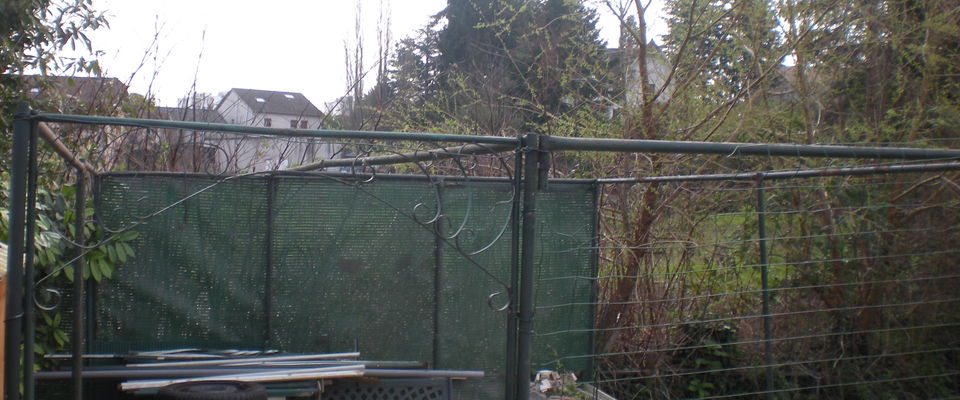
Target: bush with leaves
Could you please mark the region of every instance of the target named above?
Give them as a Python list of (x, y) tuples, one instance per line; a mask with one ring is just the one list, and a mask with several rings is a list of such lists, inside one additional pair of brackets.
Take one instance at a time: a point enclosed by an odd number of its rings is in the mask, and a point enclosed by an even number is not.
[[(79, 247), (73, 239), (77, 237), (74, 222), (76, 217), (73, 207), (76, 195), (74, 186), (58, 185), (49, 182), (45, 187), (37, 189), (37, 215), (33, 249), (36, 274), (32, 280), (36, 287), (36, 303), (39, 307), (39, 317), (36, 330), (37, 339), (34, 350), (39, 356), (63, 351), (69, 344), (68, 326), (63, 322), (70, 320), (68, 306), (62, 303), (63, 289), (70, 287), (74, 277), (74, 260), (81, 256), (86, 266), (83, 271), (83, 278), (99, 282), (104, 279), (110, 279), (119, 265), (134, 257), (135, 253), (129, 243), (138, 237), (136, 230), (113, 234), (99, 227), (90, 219), (86, 219), (83, 230), (84, 243)], [(0, 216), (0, 241), (9, 241), (8, 193), (9, 175), (5, 173), (0, 176), (0, 203), (5, 206)], [(85, 215), (93, 215), (92, 201), (87, 200)]]

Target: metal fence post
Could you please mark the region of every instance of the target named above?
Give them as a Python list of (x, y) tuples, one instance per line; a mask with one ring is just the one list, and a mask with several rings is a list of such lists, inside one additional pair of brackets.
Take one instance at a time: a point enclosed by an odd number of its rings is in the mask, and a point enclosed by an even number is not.
[(775, 388), (773, 375), (772, 346), (772, 332), (769, 299), (769, 286), (768, 259), (766, 241), (764, 175), (758, 173), (756, 186), (757, 202), (756, 210), (758, 215), (758, 240), (761, 271), (762, 295), (762, 310), (764, 337), (766, 391), (766, 399), (774, 399), (773, 392)]
[(519, 302), (516, 387), (517, 400), (529, 398), (529, 382), (531, 374), (532, 321), (534, 316), (533, 301), (535, 252), (536, 246), (536, 207), (537, 193), (539, 189), (540, 167), (540, 136), (536, 134), (526, 134), (523, 139), (523, 144), (526, 154), (524, 162), (523, 181), (524, 189), (523, 194), (522, 243), (519, 296)]
[(523, 165), (523, 152), (515, 151), (513, 188), (514, 194), (511, 212), (511, 251), (510, 256), (511, 264), (508, 299), (509, 305), (507, 312), (506, 360), (507, 364), (505, 370), (505, 400), (516, 400), (517, 387), (517, 360), (518, 298), (517, 294), (519, 275), (520, 235), (521, 201), (520, 197), (523, 190), (522, 171)]
[[(82, 358), (84, 335), (84, 283), (83, 272), (85, 265), (84, 258), (80, 257), (75, 261), (73, 284), (74, 307), (72, 340), (73, 344), (72, 359), (72, 375), (73, 399), (81, 400), (83, 396), (83, 389), (82, 378), (83, 362)], [(74, 222), (75, 238), (78, 256), (83, 254), (85, 239), (84, 231), (85, 219), (85, 194), (86, 178), (85, 171), (81, 168), (77, 168), (74, 211), (75, 217)]]
[(25, 251), (26, 196), (29, 164), (29, 145), (32, 123), (29, 105), (25, 102), (20, 102), (13, 123), (13, 132), (10, 195), (8, 264), (5, 332), (5, 381), (4, 393), (7, 400), (19, 400), (21, 379), (20, 368), (21, 359), (20, 344), (23, 332), (22, 315), (24, 304), (23, 291), (24, 281), (23, 262)]
[(31, 123), (28, 144), (28, 164), (26, 216), (25, 226), (24, 259), (24, 316), (23, 320), (24, 342), (24, 364), (23, 377), (24, 383), (23, 394), (25, 399), (33, 400), (35, 395), (35, 384), (33, 366), (35, 362), (35, 354), (33, 350), (35, 343), (35, 309), (33, 301), (35, 292), (33, 283), (35, 272), (34, 257), (36, 221), (37, 213), (36, 207), (37, 187), (37, 151), (38, 123)]

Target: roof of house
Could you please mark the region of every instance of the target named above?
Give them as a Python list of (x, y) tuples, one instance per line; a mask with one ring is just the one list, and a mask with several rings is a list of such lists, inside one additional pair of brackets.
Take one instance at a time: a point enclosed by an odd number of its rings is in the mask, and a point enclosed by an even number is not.
[(159, 117), (163, 119), (177, 121), (216, 123), (220, 124), (227, 122), (217, 110), (201, 108), (165, 107), (156, 107), (156, 112)]
[(294, 92), (282, 92), (251, 89), (242, 89), (234, 88), (230, 91), (237, 94), (243, 102), (247, 104), (254, 112), (259, 113), (288, 115), (308, 117), (323, 117), (322, 112), (307, 99), (303, 94)]
[(90, 104), (96, 102), (101, 102), (105, 104), (114, 104), (126, 97), (127, 93), (127, 86), (117, 78), (107, 77), (80, 77), (24, 75), (27, 94), (33, 98), (43, 98), (55, 93), (85, 104)]
[[(637, 48), (626, 47), (628, 48), (607, 48), (603, 50), (609, 61), (616, 63), (621, 62), (623, 58), (628, 57), (631, 62), (636, 62)], [(648, 56), (652, 56), (659, 60), (657, 62), (665, 62), (666, 57), (661, 46), (657, 44), (654, 40), (650, 40), (646, 48)], [(651, 62), (649, 58), (647, 62)]]

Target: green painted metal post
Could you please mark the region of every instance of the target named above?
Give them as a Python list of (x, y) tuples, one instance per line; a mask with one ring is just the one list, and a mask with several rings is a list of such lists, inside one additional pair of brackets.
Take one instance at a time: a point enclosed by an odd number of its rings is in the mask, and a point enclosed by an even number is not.
[[(74, 295), (74, 309), (72, 333), (72, 375), (73, 399), (81, 400), (83, 396), (83, 385), (82, 381), (83, 359), (82, 360), (84, 337), (84, 287), (83, 270), (86, 266), (82, 256), (75, 262), (74, 269), (73, 285)], [(86, 175), (83, 169), (77, 167), (76, 172), (74, 215), (75, 240), (77, 244), (76, 250), (78, 255), (82, 254), (84, 250), (83, 245), (86, 239), (84, 233), (85, 217), (85, 203)]]
[(4, 393), (6, 400), (16, 400), (20, 398), (20, 386), (21, 380), (20, 367), (21, 361), (20, 346), (23, 332), (22, 315), (24, 302), (23, 293), (24, 280), (23, 263), (25, 248), (26, 197), (29, 163), (29, 144), (32, 121), (30, 117), (30, 109), (27, 103), (23, 102), (18, 105), (13, 124), (13, 140), (12, 144), (9, 225), (10, 223), (8, 254), (6, 312), (5, 328)]
[(35, 309), (33, 301), (35, 293), (33, 282), (34, 282), (35, 268), (34, 261), (35, 235), (37, 212), (36, 208), (37, 186), (37, 147), (38, 127), (37, 123), (31, 123), (29, 141), (27, 194), (25, 231), (24, 278), (24, 365), (24, 383), (23, 394), (25, 399), (33, 400), (35, 396), (35, 383), (33, 366), (35, 362), (35, 354), (33, 350), (35, 343)]
[(514, 195), (511, 212), (511, 250), (510, 255), (511, 265), (508, 297), (509, 305), (507, 314), (506, 358), (507, 364), (505, 370), (505, 400), (516, 400), (517, 388), (517, 360), (518, 298), (517, 294), (520, 271), (519, 258), (520, 254), (521, 204), (521, 194), (523, 190), (522, 170), (523, 166), (523, 153), (516, 150), (515, 155), (513, 187)]
[(532, 324), (534, 316), (533, 294), (534, 288), (534, 272), (536, 241), (536, 207), (537, 193), (539, 189), (540, 167), (540, 136), (536, 134), (526, 134), (523, 139), (523, 146), (526, 153), (524, 162), (523, 187), (522, 246), (519, 283), (519, 302), (516, 387), (517, 400), (523, 400), (529, 398), (529, 383), (531, 375), (532, 332)]
[(761, 268), (762, 300), (762, 312), (764, 335), (766, 374), (766, 398), (773, 399), (775, 387), (773, 374), (772, 347), (772, 333), (769, 298), (770, 298), (769, 287), (768, 260), (766, 241), (765, 212), (765, 201), (764, 180), (762, 174), (758, 174), (756, 186), (757, 202), (756, 208), (758, 215), (758, 237), (760, 264)]

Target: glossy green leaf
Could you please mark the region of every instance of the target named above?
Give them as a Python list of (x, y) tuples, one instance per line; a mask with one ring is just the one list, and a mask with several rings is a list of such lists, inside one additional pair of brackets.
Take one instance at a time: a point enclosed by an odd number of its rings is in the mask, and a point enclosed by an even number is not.
[(84, 272), (90, 271), (93, 277), (96, 282), (100, 282), (102, 278), (101, 270), (99, 266), (100, 260), (96, 259), (97, 260), (92, 260), (90, 264), (90, 268), (86, 268)]

